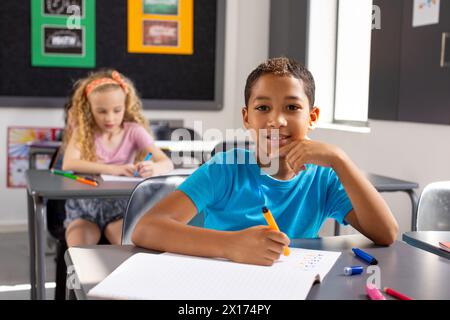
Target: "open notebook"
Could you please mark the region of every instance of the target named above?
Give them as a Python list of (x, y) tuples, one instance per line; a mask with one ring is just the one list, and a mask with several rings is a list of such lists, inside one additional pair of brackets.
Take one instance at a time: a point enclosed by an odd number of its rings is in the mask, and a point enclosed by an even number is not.
[(309, 291), (314, 282), (323, 279), (337, 260), (341, 253), (337, 252), (321, 251), (291, 248), (291, 254), (287, 257), (283, 257), (272, 266), (268, 267), (236, 263), (227, 260), (196, 257), (168, 253), (158, 254), (139, 253), (132, 256), (95, 287), (88, 292), (88, 296), (93, 298), (116, 299), (181, 300), (185, 299), (196, 300), (268, 300), (306, 299)]
[[(125, 182), (138, 182), (143, 180), (147, 178), (139, 177), (134, 177), (120, 176), (108, 175), (102, 174), (101, 177), (103, 181)], [(193, 173), (197, 168), (179, 168), (171, 171), (166, 174), (160, 175), (157, 176), (163, 176), (184, 175), (189, 175)]]

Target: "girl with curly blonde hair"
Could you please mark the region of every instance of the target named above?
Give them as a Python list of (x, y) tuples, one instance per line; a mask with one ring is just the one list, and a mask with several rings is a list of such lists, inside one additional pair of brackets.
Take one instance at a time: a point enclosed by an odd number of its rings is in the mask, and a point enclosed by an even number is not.
[[(63, 170), (69, 170), (91, 174), (102, 174), (147, 177), (165, 173), (173, 169), (173, 165), (170, 159), (156, 146), (150, 133), (148, 124), (142, 112), (142, 104), (131, 81), (115, 70), (103, 70), (91, 74), (87, 77), (76, 82), (74, 90), (67, 113), (67, 125), (64, 137), (64, 150)], [(113, 244), (120, 244), (123, 215), (126, 209), (127, 199), (71, 199), (66, 201), (66, 239), (69, 246), (97, 244), (102, 234)], [(147, 154), (152, 156), (149, 161), (142, 161)]]

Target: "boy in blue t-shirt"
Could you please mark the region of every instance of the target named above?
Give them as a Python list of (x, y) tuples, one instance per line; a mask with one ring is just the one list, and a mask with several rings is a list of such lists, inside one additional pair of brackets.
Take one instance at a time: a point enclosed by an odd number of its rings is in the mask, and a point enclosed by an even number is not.
[[(139, 221), (134, 231), (132, 240), (136, 245), (152, 249), (199, 256), (226, 258), (238, 262), (265, 265), (270, 265), (280, 257), (284, 247), (289, 245), (289, 238), (315, 238), (326, 218), (333, 218), (342, 224), (349, 224), (378, 244), (389, 245), (396, 239), (398, 226), (386, 203), (347, 155), (338, 147), (309, 139), (306, 134), (314, 128), (319, 116), (319, 109), (314, 106), (315, 83), (312, 75), (305, 67), (288, 58), (273, 58), (259, 65), (248, 77), (245, 89), (245, 106), (242, 110), (244, 126), (252, 132), (256, 146), (255, 151), (236, 149), (216, 155), (192, 174), (179, 188), (156, 205)], [(281, 231), (269, 229), (261, 211), (263, 207), (269, 207)], [(186, 225), (198, 212), (204, 212), (205, 229)]]

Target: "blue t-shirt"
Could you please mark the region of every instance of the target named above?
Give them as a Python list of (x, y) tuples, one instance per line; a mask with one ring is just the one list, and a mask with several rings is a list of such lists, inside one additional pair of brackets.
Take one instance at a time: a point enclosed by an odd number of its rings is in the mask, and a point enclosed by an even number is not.
[(192, 200), (198, 211), (204, 213), (204, 227), (217, 230), (230, 231), (240, 230), (258, 225), (267, 225), (262, 213), (262, 206), (268, 206), (281, 231), (287, 234), (288, 238), (316, 238), (322, 225), (327, 218), (333, 218), (342, 224), (346, 224), (344, 217), (352, 210), (352, 205), (336, 173), (330, 168), (307, 164), (306, 169), (290, 180), (285, 181), (275, 179), (263, 171), (256, 162), (254, 151), (239, 149), (234, 149), (224, 153), (219, 153), (198, 169), (185, 181), (178, 188)]

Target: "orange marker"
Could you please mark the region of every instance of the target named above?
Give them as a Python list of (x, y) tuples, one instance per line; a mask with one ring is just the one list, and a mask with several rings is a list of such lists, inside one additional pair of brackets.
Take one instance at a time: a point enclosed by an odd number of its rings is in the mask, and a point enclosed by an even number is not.
[(56, 175), (60, 175), (65, 177), (79, 182), (82, 183), (97, 187), (98, 185), (98, 183), (96, 181), (87, 179), (82, 177), (80, 177), (68, 172), (54, 169), (51, 169), (51, 172)]
[[(270, 211), (267, 207), (263, 207), (262, 209), (263, 215), (270, 228), (275, 230), (280, 231), (278, 226)], [(288, 256), (290, 253), (289, 247), (285, 246), (287, 247), (284, 247), (284, 253), (283, 251), (284, 256)]]
[(98, 185), (96, 181), (89, 180), (84, 178), (78, 177), (77, 177), (76, 181), (86, 184), (97, 187)]

